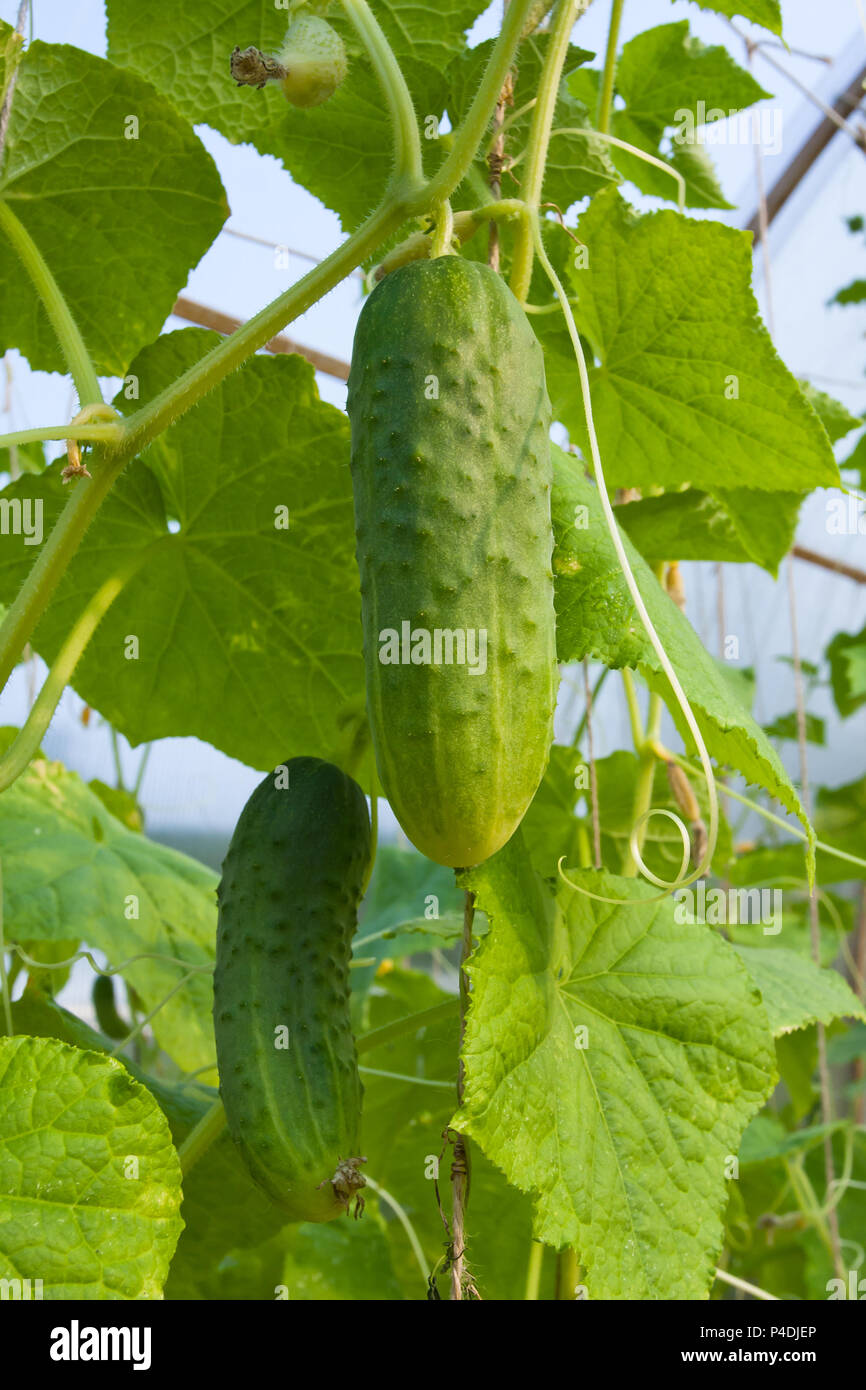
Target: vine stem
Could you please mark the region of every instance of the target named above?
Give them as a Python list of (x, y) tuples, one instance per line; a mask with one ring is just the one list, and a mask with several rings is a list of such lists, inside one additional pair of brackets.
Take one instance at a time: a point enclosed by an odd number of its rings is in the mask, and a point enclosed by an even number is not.
[(579, 1264), (576, 1253), (571, 1247), (559, 1252), (557, 1259), (557, 1265), (555, 1297), (557, 1301), (569, 1301), (575, 1299), (575, 1289), (579, 1279)]
[[(102, 453), (92, 479), (81, 479), (0, 627), (0, 686), (2, 690), (102, 501), (131, 458), (282, 329), (329, 292), (380, 246), (402, 223), (448, 198), (467, 173), (495, 106), (496, 99), (515, 52), (533, 0), (513, 0), (469, 112), (454, 137), (450, 152), (434, 179), (414, 191), (392, 185), (379, 207), (335, 252), (220, 343), (172, 385), (129, 417), (121, 442)], [(384, 86), (392, 66), (381, 55), (376, 70)], [(379, 30), (377, 46), (388, 44)], [(391, 92), (388, 106), (398, 98)]]
[[(866, 1003), (866, 884), (861, 884), (858, 901), (855, 969), (852, 973), (854, 980), (854, 987), (862, 1002)], [(853, 1118), (855, 1125), (866, 1126), (866, 1089), (862, 1086), (866, 1079), (866, 1060), (861, 1056), (854, 1061), (854, 1081), (861, 1084), (855, 1095)]]
[(29, 428), (11, 432), (0, 436), (0, 448), (9, 448), (30, 442), (61, 441), (73, 440), (83, 443), (117, 443), (123, 438), (123, 426), (114, 424), (83, 423), (79, 424), (70, 423), (65, 425)]
[(87, 529), (123, 465), (114, 470), (101, 458), (91, 461), (92, 477), (80, 479), (73, 483), (70, 498), (0, 626), (0, 691), (4, 688), (12, 671), (77, 549)]
[(639, 706), (633, 674), (629, 668), (623, 667), (621, 673), (621, 677), (627, 705), (632, 739), (635, 751), (640, 753), (646, 738), (641, 711)]
[(545, 1248), (543, 1243), (533, 1240), (531, 1244), (527, 1271), (525, 1301), (538, 1301)]
[[(725, 782), (719, 781), (719, 788), (722, 795), (747, 807), (799, 840), (809, 846), (811, 838), (798, 826), (794, 826), (759, 803), (730, 788)], [(689, 776), (696, 778), (702, 775), (686, 758), (673, 752), (657, 741), (655, 745), (656, 757), (665, 762), (672, 761), (682, 768)], [(866, 859), (853, 855), (823, 841), (815, 839), (814, 848), (841, 860), (855, 865), (861, 868), (866, 868)]]
[(101, 586), (91, 598), (68, 634), (24, 725), (5, 754), (0, 759), (0, 793), (12, 784), (22, 773), (35, 754), (50, 724), (64, 690), (92, 636), (108, 609), (129, 581), (162, 542), (158, 541), (155, 546), (146, 547), (136, 554)]
[[(510, 69), (500, 91), (493, 119), (493, 128), (494, 136), (488, 152), (489, 181), (491, 194), (494, 199), (499, 199), (501, 195), (501, 178), (505, 147), (505, 114), (507, 105), (513, 104), (513, 73)], [(488, 237), (488, 265), (497, 273), (500, 269), (500, 241), (498, 224), (494, 221), (490, 223)], [(507, 11), (509, 0), (503, 0), (503, 19)]]
[[(787, 563), (788, 595), (791, 626), (797, 736), (800, 767), (801, 800), (811, 820), (811, 794), (809, 780), (806, 728), (806, 714), (799, 641), (793, 557), (789, 557)], [(819, 1020), (816, 1028), (822, 1120), (828, 1126), (833, 1120), (832, 1089), (827, 1054), (825, 1025)], [(844, 1280), (845, 1275), (837, 1210), (833, 1206), (827, 1214), (831, 1251), (836, 1276)], [(817, 894), (813, 882), (810, 886), (809, 909), (811, 953), (816, 966), (821, 965), (820, 929)], [(836, 1182), (831, 1133), (827, 1132), (823, 1143), (825, 1178), (828, 1194), (832, 1192)]]
[(379, 1047), (409, 1033), (414, 1033), (429, 1025), (453, 1018), (458, 1012), (459, 1002), (456, 998), (382, 1026), (358, 1037), (356, 1041), (356, 1049), (359, 1054)]
[(609, 128), (612, 105), (619, 32), (625, 0), (612, 0), (611, 14), (609, 24), (606, 51), (600, 93), (597, 120), (597, 125), (600, 132), (607, 133)]
[(640, 758), (640, 766), (635, 791), (632, 816), (635, 829), (626, 852), (621, 872), (624, 877), (635, 877), (639, 869), (639, 862), (634, 852), (635, 846), (639, 853), (644, 847), (648, 823), (648, 813), (651, 807), (656, 765), (656, 757), (652, 745), (659, 735), (663, 706), (661, 697), (653, 693), (650, 697), (647, 718), (647, 730), (645, 738), (636, 750)]
[(2, 860), (0, 860), (0, 998), (2, 1002), (6, 1033), (9, 1037), (13, 1036), (13, 1026), (11, 1008), (10, 992), (5, 960), (4, 911)]
[[(451, 195), (472, 167), (475, 154), (483, 139), (492, 118), (499, 95), (517, 51), (525, 24), (531, 12), (535, 0), (511, 0), (499, 34), (474, 99), (455, 137), (448, 157), (427, 186), (428, 207)], [(585, 6), (590, 0), (578, 0)], [(417, 211), (426, 210), (422, 205)]]
[(366, 1185), (383, 1201), (390, 1207), (403, 1227), (424, 1280), (426, 1286), (430, 1283), (430, 1270), (419, 1238), (404, 1208), (393, 1195), (368, 1175), (365, 1175)]
[(751, 1283), (729, 1273), (718, 1267), (715, 1272), (715, 1277), (719, 1280), (760, 1300), (771, 1301), (779, 1301), (777, 1296)]
[[(561, 305), (577, 364), (591, 457), (598, 494), (608, 530), (620, 567), (643, 627), (654, 650), (697, 749), (707, 786), (710, 823), (702, 862), (676, 886), (682, 888), (702, 876), (712, 861), (718, 835), (718, 800), (710, 757), (699, 726), (676, 672), (653, 624), (631, 567), (608, 494), (594, 420), (586, 359), (568, 296), (551, 262), (543, 242), (538, 212), (529, 212), (536, 253)], [(663, 883), (638, 864), (645, 876), (668, 890), (672, 885)], [(635, 858), (636, 838), (633, 832), (631, 847)], [(600, 900), (598, 895), (582, 889), (585, 894)]]
[(227, 1119), (222, 1101), (218, 1099), (206, 1112), (181, 1143), (177, 1150), (182, 1176), (186, 1177), (193, 1166), (202, 1156), (225, 1128)]
[(423, 171), (419, 131), (413, 103), (403, 73), (381, 28), (366, 0), (340, 0), (343, 8), (367, 51), (388, 104), (392, 127), (394, 146), (394, 182), (412, 188), (423, 185)]
[[(452, 1252), (451, 1277), (451, 1301), (461, 1301), (464, 1295), (465, 1247), (465, 1218), (470, 1182), (470, 1157), (468, 1140), (458, 1132), (454, 1145), (454, 1153), (451, 1170), (452, 1200), (451, 1242)], [(465, 1069), (463, 1054), (466, 1019), (469, 1000), (469, 984), (465, 966), (472, 949), (475, 895), (466, 889), (464, 903), (464, 920), (459, 977), (460, 1029), (457, 1086), (457, 1107), (462, 1107), (464, 1095)]]
[(82, 407), (90, 404), (101, 403), (103, 399), (95, 369), (68, 305), (41, 252), (27, 230), (12, 211), (7, 201), (0, 201), (0, 224), (19, 256), (35, 288), (58, 338)]
[[(558, 90), (574, 23), (587, 7), (591, 0), (559, 0), (555, 14), (539, 85), (528, 138), (527, 159), (521, 191), (532, 216), (539, 207)], [(531, 222), (529, 218), (516, 232), (510, 285), (515, 296), (522, 304), (528, 297), (534, 253), (534, 242)]]
[(593, 730), (593, 697), (590, 684), (588, 659), (584, 658), (582, 663), (584, 683), (586, 727), (587, 733), (587, 747), (589, 766), (590, 792), (590, 805), (593, 840), (593, 867), (597, 870), (602, 869), (602, 860), (597, 769), (595, 757)]

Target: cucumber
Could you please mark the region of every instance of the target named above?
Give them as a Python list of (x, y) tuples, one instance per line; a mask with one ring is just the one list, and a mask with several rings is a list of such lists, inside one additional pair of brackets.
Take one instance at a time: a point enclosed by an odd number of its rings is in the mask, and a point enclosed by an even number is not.
[(372, 837), (366, 800), (358, 784), (333, 765), (316, 758), (300, 757), (289, 760), (260, 783), (242, 810), (224, 861), (220, 886), (214, 993), (214, 1022), (221, 1094), (230, 1131), (252, 1176), (293, 1221), (327, 1221), (347, 1211), (352, 1197), (364, 1183), (358, 1153), (362, 1090), (350, 1018), (349, 964), (358, 906), (369, 873)]
[[(486, 859), (509, 839), (520, 822), (544, 773), (552, 738), (557, 677), (552, 570), (550, 411), (540, 347), (520, 306), (498, 275), (484, 265), (448, 256), (407, 265), (384, 278), (365, 303), (356, 329), (348, 391), (358, 566), (360, 570), (368, 712), (381, 784), (406, 835), (426, 856), (448, 867), (470, 867)], [(486, 670), (482, 671), (482, 632), (486, 634)]]
[(289, 102), (297, 107), (306, 108), (321, 104), (329, 99), (344, 80), (348, 67), (346, 51), (342, 38), (323, 18), (311, 15), (301, 15), (291, 23), (277, 59), (286, 70), (281, 83), (283, 92)]

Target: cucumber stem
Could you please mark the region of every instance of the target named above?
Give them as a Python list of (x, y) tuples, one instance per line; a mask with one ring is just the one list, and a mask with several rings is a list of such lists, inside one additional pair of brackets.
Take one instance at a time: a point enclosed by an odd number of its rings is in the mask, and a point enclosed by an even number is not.
[[(458, 1132), (455, 1139), (451, 1171), (452, 1203), (451, 1240), (451, 1301), (464, 1300), (465, 1268), (465, 1221), (471, 1175), (471, 1160), (468, 1139)], [(472, 930), (474, 919), (475, 894), (466, 889), (464, 903), (464, 922), (459, 977), (460, 1029), (457, 1087), (457, 1103), (460, 1108), (464, 1100), (465, 1068), (463, 1054), (466, 1019), (469, 1000), (469, 982), (465, 967), (472, 950)]]
[(216, 1100), (181, 1143), (177, 1150), (182, 1176), (185, 1178), (193, 1166), (198, 1161), (224, 1129), (227, 1123), (225, 1111), (221, 1100)]
[(35, 288), (59, 341), (82, 407), (92, 403), (102, 403), (102, 396), (96, 372), (78, 327), (69, 308), (68, 304), (36, 243), (5, 201), (0, 201), (0, 225), (19, 256)]
[(611, 11), (597, 117), (597, 124), (599, 132), (606, 133), (609, 128), (612, 104), (618, 45), (618, 35), (624, 7), (624, 0), (612, 0)]

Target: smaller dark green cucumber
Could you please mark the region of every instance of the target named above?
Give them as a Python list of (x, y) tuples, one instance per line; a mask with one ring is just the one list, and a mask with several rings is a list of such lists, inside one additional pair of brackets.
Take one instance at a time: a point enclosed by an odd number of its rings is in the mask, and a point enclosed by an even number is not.
[(219, 907), (214, 992), (214, 1021), (221, 1094), (230, 1131), (251, 1175), (293, 1221), (327, 1221), (345, 1212), (364, 1181), (358, 1166), (362, 1090), (350, 1017), (349, 965), (359, 903), (367, 880), (371, 857), (371, 830), (366, 800), (359, 786), (334, 765), (313, 757), (291, 758), (260, 783), (241, 812), (225, 859), (218, 893)]

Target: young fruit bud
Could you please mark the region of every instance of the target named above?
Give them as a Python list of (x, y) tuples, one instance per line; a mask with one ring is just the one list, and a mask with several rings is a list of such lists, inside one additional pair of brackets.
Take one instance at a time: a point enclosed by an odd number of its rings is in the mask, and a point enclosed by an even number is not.
[(326, 20), (310, 15), (301, 15), (290, 26), (277, 60), (286, 71), (281, 83), (285, 97), (295, 106), (305, 108), (318, 105), (328, 100), (344, 79), (347, 71), (347, 57), (342, 38)]

